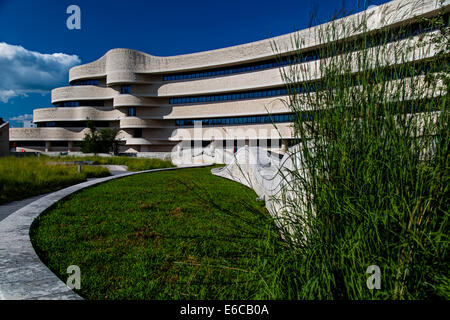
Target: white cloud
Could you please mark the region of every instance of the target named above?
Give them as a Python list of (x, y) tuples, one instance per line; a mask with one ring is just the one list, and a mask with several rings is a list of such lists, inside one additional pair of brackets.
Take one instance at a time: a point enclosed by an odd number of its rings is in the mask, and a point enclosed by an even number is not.
[(16, 121), (20, 122), (32, 120), (33, 119), (33, 115), (31, 114), (25, 114), (21, 115), (9, 118), (10, 121)]
[(22, 114), (24, 115), (15, 116), (8, 119), (11, 128), (18, 127), (32, 127), (33, 125), (32, 119), (33, 121), (33, 115), (31, 114)]
[(13, 90), (0, 90), (0, 101), (7, 103), (9, 99), (10, 99), (17, 96), (21, 95), (21, 94)]
[(61, 53), (45, 54), (33, 51), (29, 51), (21, 46), (11, 45), (0, 41), (0, 102), (7, 103), (9, 99), (19, 96), (26, 96), (27, 93), (46, 93), (56, 87), (61, 86), (68, 82), (68, 72), (70, 68), (80, 63), (81, 61), (78, 56)]

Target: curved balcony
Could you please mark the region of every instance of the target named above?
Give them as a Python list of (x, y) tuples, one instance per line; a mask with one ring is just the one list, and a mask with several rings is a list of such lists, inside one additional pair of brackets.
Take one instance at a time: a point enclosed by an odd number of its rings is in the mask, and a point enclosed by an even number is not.
[(202, 95), (249, 90), (268, 88), (285, 85), (278, 68), (272, 69), (262, 70), (216, 77), (176, 82), (166, 82), (159, 85), (145, 85), (139, 87), (133, 92), (140, 96), (149, 96), (154, 94), (160, 97), (173, 97), (187, 95)]
[(117, 91), (111, 88), (87, 85), (85, 86), (75, 86), (61, 87), (51, 90), (51, 102), (55, 103), (67, 101), (92, 100), (106, 100), (114, 98), (115, 96), (119, 94)]
[(291, 123), (277, 123), (275, 128), (273, 124), (236, 125), (234, 126), (213, 126), (203, 127), (200, 129), (188, 128), (181, 128), (174, 130), (172, 136), (168, 139), (171, 141), (196, 140), (222, 140), (245, 139), (269, 139), (294, 138), (294, 131)]
[(82, 141), (85, 135), (89, 129), (85, 128), (68, 128), (55, 127), (51, 128), (11, 128), (9, 132), (10, 134), (10, 141)]
[(131, 84), (148, 84), (157, 83), (162, 81), (162, 76), (154, 76), (145, 74), (137, 73), (133, 71), (125, 71), (121, 70), (119, 71), (114, 71), (108, 72), (106, 81), (108, 85)]
[(33, 121), (36, 122), (59, 121), (82, 121), (88, 119), (95, 121), (113, 121), (118, 120), (126, 116), (124, 113), (119, 110), (108, 107), (64, 107), (60, 108), (47, 108), (35, 109), (33, 112)]
[(133, 128), (164, 128), (175, 127), (175, 125), (173, 121), (166, 120), (162, 120), (144, 119), (136, 117), (125, 117), (127, 118), (122, 118), (120, 121), (120, 128), (122, 129)]
[(74, 67), (69, 70), (69, 82), (77, 80), (81, 80), (93, 78), (101, 78), (106, 77), (106, 68), (105, 70), (106, 63), (106, 59), (107, 55), (106, 54), (97, 60), (92, 62)]
[(166, 139), (143, 138), (130, 138), (126, 139), (126, 144), (124, 144), (128, 146), (133, 145), (161, 145), (172, 144), (172, 142), (171, 142)]
[(139, 106), (152, 107), (156, 107), (164, 105), (168, 105), (168, 99), (158, 99), (145, 97), (141, 97), (129, 94), (122, 94), (114, 97), (113, 103), (114, 107), (118, 108), (119, 107)]
[(291, 111), (287, 105), (282, 101), (284, 100), (288, 101), (290, 97), (284, 96), (277, 97), (261, 98), (251, 100), (243, 100), (227, 101), (212, 103), (206, 103), (183, 106), (175, 106), (170, 109), (170, 113), (165, 114), (163, 119), (185, 119), (194, 118), (223, 117), (237, 116), (254, 115), (267, 115), (267, 113), (286, 113)]

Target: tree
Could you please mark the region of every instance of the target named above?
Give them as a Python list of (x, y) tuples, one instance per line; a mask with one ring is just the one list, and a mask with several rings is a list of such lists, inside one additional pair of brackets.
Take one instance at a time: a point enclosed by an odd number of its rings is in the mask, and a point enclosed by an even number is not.
[(118, 150), (119, 142), (116, 138), (119, 130), (116, 128), (110, 128), (98, 130), (92, 120), (87, 120), (87, 127), (89, 128), (89, 132), (85, 136), (81, 144), (81, 151), (84, 153), (107, 153), (112, 151), (114, 154), (118, 154)]

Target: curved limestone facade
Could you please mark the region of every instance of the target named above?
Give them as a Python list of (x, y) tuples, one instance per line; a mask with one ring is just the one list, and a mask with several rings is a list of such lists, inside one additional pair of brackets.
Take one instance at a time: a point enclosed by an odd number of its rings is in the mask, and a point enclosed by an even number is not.
[[(142, 154), (149, 153), (157, 154), (196, 147), (201, 148), (212, 145), (216, 148), (233, 149), (243, 145), (263, 146), (274, 151), (286, 150), (294, 134), (291, 126), (292, 114), (283, 101), (288, 98), (279, 69), (291, 67), (278, 58), (293, 54), (298, 50), (292, 43), (293, 34), (287, 34), (278, 37), (227, 48), (177, 56), (159, 57), (129, 49), (113, 49), (97, 60), (71, 69), (69, 75), (69, 86), (52, 89), (51, 100), (53, 107), (34, 110), (33, 119), (38, 128), (10, 128), (11, 145), (23, 150), (58, 151), (77, 151), (86, 131), (86, 119), (92, 120), (98, 128), (120, 128), (118, 138), (122, 141), (121, 152)], [(416, 16), (429, 16), (435, 14), (439, 8), (435, 0), (423, 1), (395, 0), (385, 4), (345, 18), (349, 21), (356, 21), (364, 15), (370, 29), (389, 27), (395, 28), (412, 21)], [(304, 41), (302, 48), (307, 57), (302, 62), (316, 78), (321, 79), (316, 67), (320, 60), (313, 52), (328, 43), (319, 41), (314, 35), (322, 25), (299, 31), (295, 34)], [(411, 41), (415, 41), (423, 34), (414, 34)], [(344, 37), (359, 36), (357, 31)], [(279, 49), (275, 53), (274, 42)], [(203, 126), (195, 130), (199, 122)], [(444, 5), (449, 8), (447, 0)], [(275, 130), (273, 122), (278, 126)]]

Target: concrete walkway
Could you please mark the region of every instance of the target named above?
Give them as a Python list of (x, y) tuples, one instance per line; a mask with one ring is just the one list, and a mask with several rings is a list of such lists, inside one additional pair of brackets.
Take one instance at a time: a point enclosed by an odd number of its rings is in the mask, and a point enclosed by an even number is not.
[(91, 180), (45, 195), (35, 197), (20, 201), (6, 209), (6, 204), (2, 209), (4, 217), (0, 222), (0, 300), (33, 299), (31, 300), (43, 299), (47, 300), (60, 299), (78, 300), (83, 299), (75, 293), (43, 264), (34, 250), (29, 235), (30, 227), (35, 218), (51, 206), (62, 199), (79, 190), (111, 180), (136, 174), (208, 166), (206, 165), (191, 166), (150, 170), (138, 172), (128, 172), (113, 176)]
[[(29, 204), (49, 194), (49, 193), (45, 194), (34, 196), (24, 199), (11, 202), (6, 204), (0, 205), (0, 222), (8, 216), (16, 211)], [(116, 165), (101, 165), (107, 168), (113, 176), (120, 175), (124, 174), (128, 172), (126, 166)], [(88, 178), (87, 181), (91, 181), (99, 178)]]
[(21, 200), (14, 201), (6, 204), (0, 205), (0, 222), (11, 214), (29, 204), (49, 194), (47, 193), (48, 194), (44, 194), (31, 197)]

